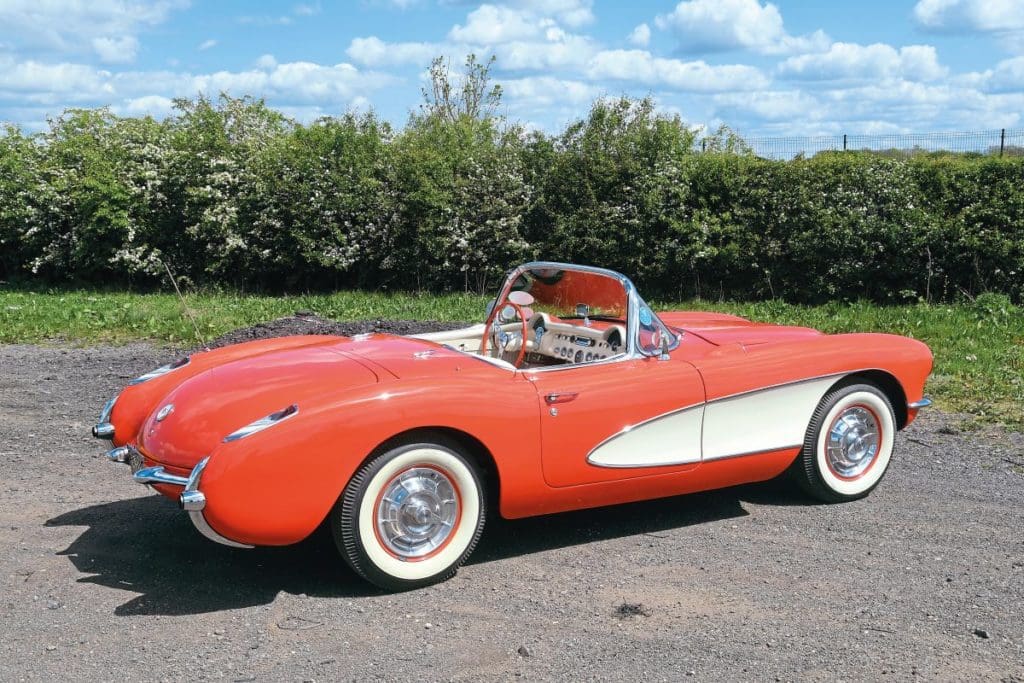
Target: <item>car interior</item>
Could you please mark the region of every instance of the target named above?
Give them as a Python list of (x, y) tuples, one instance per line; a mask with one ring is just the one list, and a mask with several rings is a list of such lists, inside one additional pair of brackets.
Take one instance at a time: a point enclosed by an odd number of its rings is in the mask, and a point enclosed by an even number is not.
[[(433, 341), (508, 369), (530, 369), (614, 361), (625, 357), (629, 346), (627, 336), (630, 296), (622, 279), (600, 272), (564, 268), (538, 268), (522, 271), (503, 286), (500, 296), (489, 307), (486, 323), (462, 329), (414, 336)], [(664, 327), (641, 301), (639, 316), (641, 341), (656, 351)]]

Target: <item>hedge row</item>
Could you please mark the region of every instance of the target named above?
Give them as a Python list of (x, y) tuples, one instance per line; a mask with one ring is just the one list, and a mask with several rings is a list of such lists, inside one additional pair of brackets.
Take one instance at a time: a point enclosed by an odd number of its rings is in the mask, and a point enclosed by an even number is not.
[(586, 117), (552, 136), (485, 118), (414, 115), (400, 132), (368, 115), (348, 115), (299, 126), (254, 99), (180, 101), (175, 115), (163, 121), (116, 117), (106, 110), (70, 110), (43, 132), (29, 136), (12, 127), (0, 136), (0, 280), (144, 287), (167, 286), (165, 263), (186, 285), (264, 291), (318, 290), (348, 287), (446, 290), (490, 288), (512, 263), (538, 258), (605, 265), (628, 274), (651, 296), (790, 300), (865, 299), (884, 302), (924, 299), (940, 301), (991, 290), (1024, 299), (1024, 160), (946, 155), (899, 159), (860, 153), (831, 153), (781, 163), (731, 151), (692, 153), (692, 134), (679, 119), (658, 115), (648, 101), (598, 101)]

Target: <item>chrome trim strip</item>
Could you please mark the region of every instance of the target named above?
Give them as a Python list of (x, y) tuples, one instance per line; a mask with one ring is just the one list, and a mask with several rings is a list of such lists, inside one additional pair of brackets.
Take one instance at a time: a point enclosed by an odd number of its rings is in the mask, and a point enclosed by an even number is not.
[(140, 384), (173, 371), (190, 363), (190, 356), (184, 356), (135, 378), (128, 382), (128, 386)]
[(224, 443), (235, 441), (249, 436), (253, 434), (275, 425), (299, 413), (298, 404), (292, 404), (284, 408), (268, 415), (244, 426), (236, 430), (223, 438)]
[(758, 450), (722, 455), (715, 457), (705, 458), (700, 462), (711, 462), (730, 459), (778, 452), (803, 447), (802, 443), (798, 444), (790, 445), (779, 447), (775, 447), (765, 450)]
[(931, 406), (933, 402), (929, 397), (926, 396), (921, 399), (917, 401), (906, 404), (908, 409), (918, 409), (925, 408)]

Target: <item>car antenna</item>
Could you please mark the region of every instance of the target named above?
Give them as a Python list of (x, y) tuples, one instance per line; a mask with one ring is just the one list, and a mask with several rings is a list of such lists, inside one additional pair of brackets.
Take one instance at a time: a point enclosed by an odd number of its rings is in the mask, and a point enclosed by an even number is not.
[(186, 302), (174, 276), (167, 262), (160, 260), (164, 266), (167, 273), (181, 303), (184, 314), (188, 317), (192, 324), (196, 334), (196, 338), (205, 350), (210, 350), (200, 331), (199, 327)]

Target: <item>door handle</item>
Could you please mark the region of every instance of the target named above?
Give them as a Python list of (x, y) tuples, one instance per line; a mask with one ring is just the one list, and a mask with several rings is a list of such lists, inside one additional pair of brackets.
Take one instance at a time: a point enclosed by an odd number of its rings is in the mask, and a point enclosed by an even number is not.
[(547, 404), (552, 405), (562, 403), (566, 403), (575, 400), (578, 396), (578, 392), (554, 392), (548, 394), (544, 397)]

